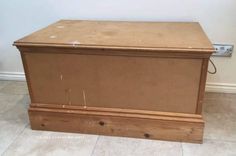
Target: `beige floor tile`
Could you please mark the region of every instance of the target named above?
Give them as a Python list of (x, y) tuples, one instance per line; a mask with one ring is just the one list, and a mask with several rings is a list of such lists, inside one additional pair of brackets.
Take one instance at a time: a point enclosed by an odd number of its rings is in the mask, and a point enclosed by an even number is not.
[(210, 139), (225, 140), (232, 141), (236, 141), (236, 118), (232, 118), (230, 117), (226, 114), (224, 115), (214, 113), (216, 114), (209, 114), (205, 115), (205, 125), (204, 138)]
[(236, 100), (236, 94), (232, 93), (218, 93), (210, 92), (206, 92), (205, 95), (205, 99), (225, 99)]
[(25, 81), (11, 81), (11, 82), (1, 89), (1, 93), (10, 94), (28, 94), (28, 90), (27, 85)]
[(217, 97), (211, 98), (205, 98), (204, 103), (203, 116), (205, 120), (205, 125), (204, 138), (211, 139), (225, 140), (232, 141), (236, 141), (236, 98), (234, 101), (232, 97), (232, 96), (222, 96), (218, 98)]
[(162, 141), (154, 140), (136, 139), (132, 138), (116, 137), (100, 136), (95, 147), (93, 154), (93, 156), (160, 156), (182, 156), (182, 150), (181, 143), (175, 142)]
[(226, 99), (226, 97), (222, 98), (218, 97), (220, 98), (215, 98), (209, 99), (211, 98), (206, 98), (204, 99), (203, 112), (210, 113), (227, 113), (225, 112), (229, 113), (234, 114), (236, 113), (236, 99), (234, 99), (231, 95), (229, 98), (229, 95)]
[(62, 133), (43, 131), (37, 131), (31, 130), (28, 126), (25, 130), (15, 141), (4, 153), (3, 155), (6, 156), (61, 156), (90, 156), (96, 143), (98, 136), (94, 135), (87, 135), (71, 133)]
[(12, 97), (17, 96), (21, 97), (20, 98), (17, 102), (12, 102), (10, 105), (9, 103), (6, 107), (6, 102), (4, 107), (4, 105), (2, 106), (1, 104), (0, 108), (1, 106), (3, 109), (0, 114), (0, 120), (11, 120), (23, 123), (28, 123), (28, 111), (29, 100), (29, 96), (27, 95), (11, 95), (11, 96), (6, 94), (6, 96)]
[(4, 113), (4, 112), (8, 111), (14, 107), (19, 100), (23, 98), (23, 95), (19, 95), (5, 94), (0, 93), (0, 114)]
[(26, 102), (27, 104), (28, 99), (27, 95), (18, 95), (4, 94), (0, 94), (0, 155), (5, 151), (7, 147), (11, 144), (18, 135), (22, 132), (26, 125), (28, 125), (27, 107)]
[(197, 144), (183, 143), (183, 155), (186, 156), (236, 156), (236, 142), (227, 142), (212, 140), (204, 140), (204, 143), (202, 144)]
[(0, 93), (0, 154), (4, 152), (6, 149), (22, 131), (29, 122), (28, 119), (27, 110), (29, 99), (28, 95), (18, 95), (4, 94)]
[(26, 125), (27, 124), (20, 123), (22, 122), (18, 122), (11, 120), (0, 120), (0, 156), (7, 148), (15, 139), (24, 129)]
[(0, 92), (2, 88), (3, 88), (11, 82), (12, 81), (4, 81), (0, 80)]

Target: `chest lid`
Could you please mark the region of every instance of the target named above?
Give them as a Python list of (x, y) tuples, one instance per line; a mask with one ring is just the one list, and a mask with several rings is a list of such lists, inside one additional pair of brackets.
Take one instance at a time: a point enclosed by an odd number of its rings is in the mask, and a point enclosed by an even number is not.
[(53, 24), (52, 24), (45, 28), (35, 32), (25, 37), (14, 42), (14, 45), (19, 46), (38, 46), (61, 47), (86, 48), (98, 48), (125, 49), (131, 49), (158, 50), (167, 51), (171, 50), (184, 52), (189, 51), (196, 51), (210, 53), (214, 51), (211, 43), (205, 34), (201, 27), (199, 23), (195, 22), (141, 22), (107, 21), (93, 21), (71, 20), (61, 20)]

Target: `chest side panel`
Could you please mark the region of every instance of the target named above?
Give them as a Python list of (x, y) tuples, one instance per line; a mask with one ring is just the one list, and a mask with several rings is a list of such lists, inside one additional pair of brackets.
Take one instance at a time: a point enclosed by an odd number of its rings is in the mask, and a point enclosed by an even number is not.
[(160, 111), (191, 113), (195, 113), (197, 105), (202, 59), (170, 58), (151, 57), (117, 56), (91, 55), (68, 54), (32, 53), (25, 53), (25, 60), (28, 67), (28, 73), (32, 90), (33, 96), (32, 102), (40, 103), (61, 104), (87, 106), (93, 107), (116, 108), (134, 109)]

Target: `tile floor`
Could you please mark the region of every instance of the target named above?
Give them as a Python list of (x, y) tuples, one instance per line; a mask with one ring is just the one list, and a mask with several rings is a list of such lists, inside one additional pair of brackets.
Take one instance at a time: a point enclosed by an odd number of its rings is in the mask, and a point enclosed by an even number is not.
[(80, 156), (213, 156), (236, 156), (236, 94), (205, 93), (204, 116), (206, 120), (204, 139), (204, 144), (199, 144), (183, 143), (177, 142), (159, 141), (140, 139), (117, 137), (112, 137), (93, 135), (87, 135), (67, 133), (63, 133), (40, 131), (32, 131), (30, 128), (27, 113), (27, 108), (30, 101), (29, 98), (25, 82), (7, 81), (0, 81), (0, 154), (6, 156), (13, 156), (44, 155), (57, 156), (61, 155)]

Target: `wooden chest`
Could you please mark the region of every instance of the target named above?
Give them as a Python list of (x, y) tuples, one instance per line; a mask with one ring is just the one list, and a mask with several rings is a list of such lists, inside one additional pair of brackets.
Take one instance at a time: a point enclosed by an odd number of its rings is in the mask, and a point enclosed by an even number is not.
[(32, 129), (109, 135), (156, 139), (202, 143), (204, 124), (201, 113), (209, 58), (214, 49), (198, 23), (186, 22), (127, 22), (93, 21), (62, 20), (15, 42), (14, 42), (21, 54), (31, 100), (29, 111), (30, 122)]

